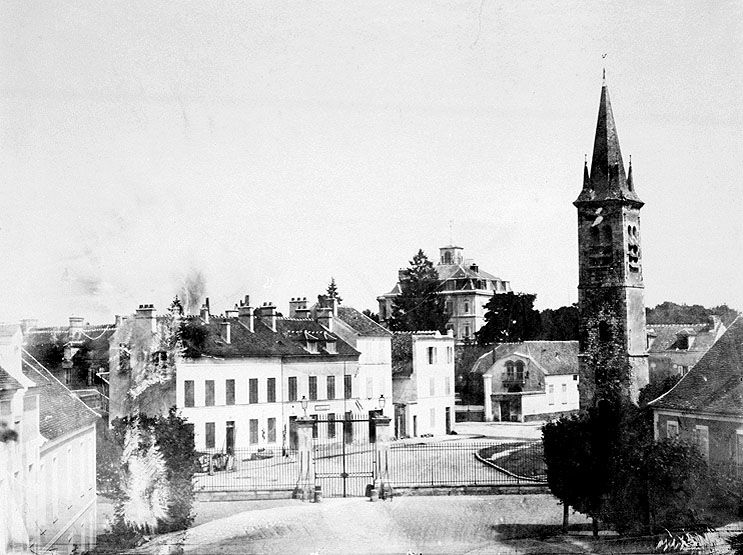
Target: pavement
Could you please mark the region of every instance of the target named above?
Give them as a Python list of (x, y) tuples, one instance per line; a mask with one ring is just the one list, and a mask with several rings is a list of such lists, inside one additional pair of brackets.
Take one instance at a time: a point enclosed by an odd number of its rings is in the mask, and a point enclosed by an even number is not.
[[(556, 499), (549, 494), (523, 495), (404, 497), (373, 503), (364, 498), (328, 499), (318, 504), (287, 500), (276, 506), (263, 505), (202, 524), (183, 532), (163, 535), (134, 552), (156, 554), (177, 553), (210, 554), (282, 553), (313, 554), (358, 553), (583, 553), (585, 549), (559, 538), (562, 510)], [(570, 518), (573, 524), (587, 529), (590, 523), (577, 513)]]

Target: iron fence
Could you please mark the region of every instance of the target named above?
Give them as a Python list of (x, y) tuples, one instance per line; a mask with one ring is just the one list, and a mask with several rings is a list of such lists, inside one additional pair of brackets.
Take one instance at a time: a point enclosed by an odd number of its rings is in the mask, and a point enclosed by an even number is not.
[(391, 447), (386, 463), (392, 487), (443, 487), (466, 486), (503, 486), (545, 483), (546, 478), (541, 441), (529, 442), (455, 441), (395, 444)]
[[(380, 464), (393, 488), (538, 485), (546, 483), (546, 472), (541, 441), (433, 440), (423, 442), (405, 441), (393, 442)], [(297, 450), (280, 448), (274, 449), (236, 449), (231, 456), (223, 452), (204, 453), (200, 458), (201, 469), (194, 478), (196, 491), (264, 491), (292, 489), (296, 485), (300, 470)], [(360, 423), (358, 433), (351, 437), (342, 433), (342, 424), (338, 422), (338, 435), (329, 439), (320, 420), (318, 437), (314, 440), (313, 455), (316, 484), (322, 486), (323, 496), (365, 495), (366, 486), (376, 479), (376, 467), (377, 446), (364, 437)]]
[(222, 452), (213, 452), (201, 453), (198, 458), (199, 469), (194, 478), (195, 491), (253, 491), (289, 489), (295, 486), (299, 472), (299, 465), (296, 449), (279, 449), (261, 448), (235, 449), (232, 453)]

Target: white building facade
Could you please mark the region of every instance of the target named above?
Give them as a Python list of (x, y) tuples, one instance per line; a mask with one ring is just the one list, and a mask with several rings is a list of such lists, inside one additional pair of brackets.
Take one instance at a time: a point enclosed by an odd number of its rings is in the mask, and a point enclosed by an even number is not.
[(452, 334), (444, 335), (437, 332), (404, 332), (396, 333), (393, 338), (393, 394), (395, 434), (398, 438), (449, 434), (454, 428), (454, 349), (455, 341)]
[(482, 375), (484, 395), (484, 413), (486, 421), (515, 421), (544, 420), (579, 409), (578, 345), (576, 341), (528, 341), (520, 343), (505, 343), (497, 345), (492, 351), (481, 356), (471, 371)]

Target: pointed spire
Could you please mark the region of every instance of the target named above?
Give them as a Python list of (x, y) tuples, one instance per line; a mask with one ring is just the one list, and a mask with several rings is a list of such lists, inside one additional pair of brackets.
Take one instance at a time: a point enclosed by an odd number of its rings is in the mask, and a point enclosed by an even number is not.
[(585, 154), (584, 157), (584, 165), (583, 188), (586, 189), (592, 189), (589, 173), (587, 162), (587, 154)]
[(629, 160), (629, 164), (627, 176), (627, 187), (629, 191), (634, 191), (633, 181), (632, 174), (632, 161), (631, 156), (630, 154)]
[(602, 86), (591, 168), (591, 177), (594, 189), (601, 192), (621, 187), (625, 184), (626, 178), (617, 133), (606, 83), (604, 82)]
[(633, 189), (629, 187), (620, 149), (619, 141), (606, 82), (604, 69), (602, 75), (604, 79), (602, 85), (590, 171), (590, 185), (586, 186), (587, 168), (584, 168), (584, 181), (583, 192), (577, 202), (581, 202), (589, 200), (596, 201), (613, 199), (618, 200), (629, 200), (642, 203)]

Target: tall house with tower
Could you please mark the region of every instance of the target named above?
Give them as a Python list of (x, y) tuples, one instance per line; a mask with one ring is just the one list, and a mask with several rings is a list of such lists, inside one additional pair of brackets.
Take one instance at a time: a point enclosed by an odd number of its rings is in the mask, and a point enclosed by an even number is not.
[(648, 383), (647, 339), (640, 234), (640, 210), (643, 205), (634, 188), (631, 163), (626, 174), (607, 87), (603, 82), (590, 173), (586, 161), (582, 191), (574, 203), (578, 212), (580, 340), (579, 353), (581, 406), (589, 406), (603, 399), (610, 400), (615, 393), (630, 394), (633, 401), (637, 400), (639, 389)]

